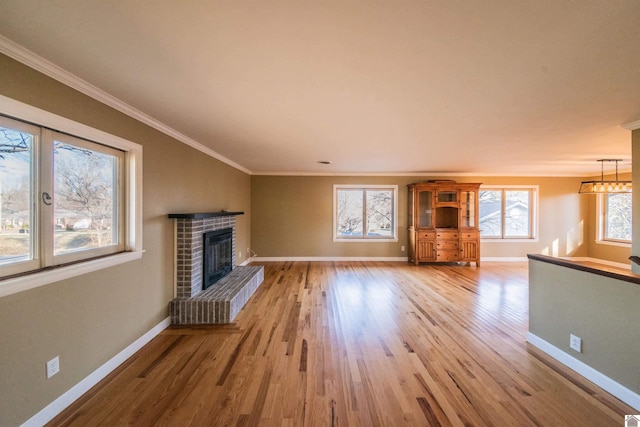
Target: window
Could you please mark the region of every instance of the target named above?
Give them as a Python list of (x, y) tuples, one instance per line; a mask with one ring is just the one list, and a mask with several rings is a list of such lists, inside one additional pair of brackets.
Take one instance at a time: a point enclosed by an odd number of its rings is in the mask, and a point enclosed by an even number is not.
[(487, 187), (483, 186), (479, 193), (479, 226), (482, 238), (493, 239), (533, 239), (535, 235), (535, 209), (536, 187)]
[(397, 241), (396, 227), (397, 205), (397, 186), (364, 186), (334, 185), (334, 241)]
[[(0, 296), (5, 295), (134, 259), (139, 258), (142, 249), (141, 218), (141, 181), (142, 149), (139, 145), (4, 97), (0, 98), (0, 121), (0, 280)], [(108, 260), (100, 259), (105, 255), (117, 255)], [(54, 266), (59, 268), (50, 271), (45, 268)], [(7, 278), (20, 273), (30, 274)]]
[(605, 194), (601, 195), (600, 205), (601, 209), (601, 225), (600, 240), (613, 242), (630, 243), (632, 239), (632, 230), (631, 226), (632, 216), (632, 193), (617, 193), (615, 194)]
[(53, 164), (53, 174), (49, 177), (53, 186), (53, 209), (54, 229), (52, 234), (54, 264), (58, 264), (120, 251), (124, 250), (122, 219), (123, 215), (122, 192), (124, 152), (84, 140), (53, 132), (44, 140), (52, 146), (45, 145), (46, 153), (53, 155), (53, 161), (46, 164)]
[(124, 152), (88, 141), (0, 116), (0, 198), (2, 202), (0, 226), (0, 272), (5, 275), (91, 258), (124, 250), (123, 219), (123, 170)]

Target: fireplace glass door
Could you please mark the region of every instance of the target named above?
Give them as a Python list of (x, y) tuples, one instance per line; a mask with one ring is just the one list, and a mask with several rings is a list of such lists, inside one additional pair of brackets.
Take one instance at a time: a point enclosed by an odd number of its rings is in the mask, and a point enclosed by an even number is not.
[(213, 285), (232, 270), (232, 255), (233, 251), (232, 242), (232, 229), (223, 229), (204, 233), (204, 259), (203, 290)]

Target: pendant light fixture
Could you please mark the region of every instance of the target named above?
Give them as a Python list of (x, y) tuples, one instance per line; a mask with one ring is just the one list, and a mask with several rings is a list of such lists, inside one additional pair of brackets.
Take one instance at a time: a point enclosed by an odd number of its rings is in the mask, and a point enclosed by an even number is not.
[[(579, 191), (580, 194), (597, 194), (620, 193), (632, 193), (632, 181), (623, 180), (619, 180), (618, 175), (618, 163), (622, 159), (600, 159), (601, 165), (601, 180), (589, 181), (582, 181)], [(615, 162), (615, 180), (604, 180), (604, 162)]]

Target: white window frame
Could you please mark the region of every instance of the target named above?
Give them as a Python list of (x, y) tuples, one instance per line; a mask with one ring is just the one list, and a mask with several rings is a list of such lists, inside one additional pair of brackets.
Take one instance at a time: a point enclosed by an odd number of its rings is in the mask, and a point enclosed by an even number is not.
[(38, 127), (50, 129), (102, 144), (124, 152), (124, 159), (123, 163), (124, 173), (123, 193), (124, 197), (124, 230), (123, 251), (114, 254), (48, 269), (38, 269), (14, 277), (0, 278), (0, 297), (9, 295), (102, 269), (141, 258), (143, 253), (142, 228), (142, 146), (127, 140), (1, 95), (0, 96), (0, 114), (33, 124)]
[(623, 247), (630, 247), (633, 241), (627, 240), (609, 239), (605, 237), (606, 225), (605, 223), (606, 219), (606, 204), (605, 200), (606, 194), (598, 194), (596, 198), (596, 222), (597, 226), (595, 242), (598, 244)]
[[(356, 242), (360, 243), (365, 242), (398, 242), (398, 214), (397, 216), (398, 211), (397, 207), (398, 203), (398, 185), (362, 185), (340, 184), (333, 184), (333, 233), (333, 242)], [(393, 193), (393, 218), (392, 225), (393, 235), (389, 237), (366, 237), (366, 234), (363, 229), (363, 237), (342, 237), (337, 235), (337, 207), (338, 209), (337, 197), (338, 191), (343, 189), (360, 190), (373, 190), (377, 189), (382, 190), (391, 190)]]
[[(521, 190), (532, 191), (530, 211), (530, 237), (493, 237), (481, 236), (481, 242), (507, 243), (538, 242), (538, 217), (539, 195), (539, 185), (481, 185), (478, 192), (485, 190), (501, 190), (506, 191)], [(504, 215), (504, 205), (505, 201), (503, 196), (503, 204), (501, 208), (501, 214)], [(504, 228), (504, 219), (502, 225)], [(478, 193), (478, 198), (481, 196)], [(478, 224), (481, 227), (480, 221)]]
[[(124, 162), (125, 153), (121, 150), (111, 147), (105, 146), (83, 139), (47, 129), (44, 132), (41, 171), (48, 174), (51, 180), (49, 189), (41, 188), (41, 191), (47, 191), (54, 195), (53, 183), (55, 179), (53, 171), (45, 170), (44, 165), (54, 165), (53, 157), (54, 143), (59, 142), (112, 156), (118, 159), (116, 167), (118, 170), (115, 184), (117, 189), (117, 197), (113, 203), (123, 207), (124, 194), (122, 186), (124, 171), (121, 166)], [(48, 256), (44, 259), (45, 265), (59, 265), (124, 251), (124, 237), (123, 230), (124, 220), (123, 209), (117, 209), (118, 215), (114, 222), (118, 227), (118, 238), (116, 243), (98, 248), (87, 249), (80, 251), (58, 254), (53, 254), (54, 238), (54, 231), (51, 219), (53, 206), (49, 206), (52, 209), (44, 209), (41, 223), (42, 237), (40, 241), (44, 243), (49, 250), (43, 253)]]

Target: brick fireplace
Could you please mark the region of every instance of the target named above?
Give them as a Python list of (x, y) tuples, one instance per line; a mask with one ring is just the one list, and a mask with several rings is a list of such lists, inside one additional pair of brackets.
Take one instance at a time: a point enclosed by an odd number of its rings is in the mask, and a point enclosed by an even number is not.
[(203, 254), (204, 244), (204, 233), (221, 230), (229, 228), (233, 230), (231, 254), (236, 254), (236, 216), (244, 214), (240, 212), (221, 212), (206, 214), (172, 214), (168, 217), (176, 219), (176, 297), (183, 298), (196, 296), (202, 291), (204, 260)]
[[(169, 214), (169, 218), (175, 219), (175, 248), (176, 256), (175, 299), (170, 302), (170, 313), (173, 324), (210, 324), (231, 322), (264, 279), (264, 270), (262, 266), (235, 266), (236, 242), (236, 217), (244, 212), (218, 212), (211, 213)], [(203, 291), (205, 259), (204, 254), (204, 234), (227, 229), (232, 229), (231, 272)]]

